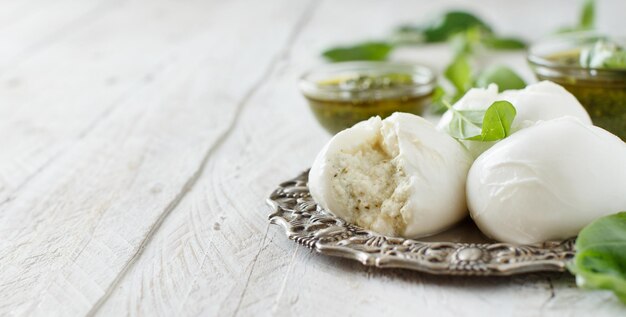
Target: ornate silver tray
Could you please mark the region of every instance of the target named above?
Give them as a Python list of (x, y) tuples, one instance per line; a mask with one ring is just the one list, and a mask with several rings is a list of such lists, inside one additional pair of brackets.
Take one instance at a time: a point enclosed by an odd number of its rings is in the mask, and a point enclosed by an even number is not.
[(270, 196), (267, 203), (273, 208), (269, 218), (272, 223), (281, 225), (289, 238), (322, 254), (357, 260), (365, 265), (383, 268), (402, 268), (434, 274), (461, 275), (509, 275), (532, 272), (547, 271), (564, 271), (567, 263), (574, 255), (574, 239), (555, 242), (548, 242), (538, 245), (517, 245), (495, 242), (484, 237), (470, 219), (443, 233), (416, 241), (416, 240), (384, 236), (348, 223), (326, 212), (311, 198), (307, 185), (308, 171), (292, 179), (281, 184)]

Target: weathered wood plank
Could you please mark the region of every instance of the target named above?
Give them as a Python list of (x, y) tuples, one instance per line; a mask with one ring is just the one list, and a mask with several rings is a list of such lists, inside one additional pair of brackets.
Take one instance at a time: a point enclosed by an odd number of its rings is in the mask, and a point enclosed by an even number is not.
[[(467, 278), (435, 277), (398, 270), (375, 270), (350, 261), (320, 256), (287, 240), (279, 228), (267, 226), (267, 208), (262, 201), (275, 185), (307, 167), (327, 137), (314, 121), (296, 87), (297, 77), (306, 69), (318, 63), (315, 53), (332, 44), (379, 37), (397, 23), (458, 2), (433, 2), (397, 1), (392, 4), (385, 2), (337, 1), (320, 4), (298, 38), (264, 85), (251, 99), (233, 133), (209, 160), (207, 167), (198, 184), (164, 222), (161, 228), (100, 311), (101, 315), (137, 314), (187, 315), (275, 315), (280, 316), (305, 315), (401, 315), (409, 313), (452, 316), (465, 315), (523, 316), (573, 314), (592, 306), (601, 316), (618, 312), (620, 307), (609, 293), (586, 294), (572, 288), (571, 276), (535, 275), (506, 278)], [(425, 51), (405, 50), (396, 54), (395, 58), (429, 62), (440, 68), (445, 64), (443, 47), (434, 47)], [(500, 9), (489, 8), (497, 25), (507, 25), (509, 19), (522, 20), (515, 12), (505, 10), (501, 17), (494, 16)], [(577, 299), (588, 298), (586, 303), (554, 304), (573, 293), (579, 294)], [(508, 62), (514, 60), (518, 68), (525, 67), (523, 55), (496, 56)], [(567, 19), (555, 19), (530, 29), (564, 24)], [(486, 1), (491, 5), (504, 9), (511, 4), (498, 1)], [(515, 5), (521, 12), (532, 12), (523, 4)], [(462, 2), (463, 6), (479, 6)], [(575, 16), (575, 7), (568, 9)]]
[[(88, 133), (117, 106), (137, 92), (142, 86), (147, 85), (170, 64), (194, 52), (182, 44), (195, 42), (196, 55), (211, 48), (197, 42), (212, 25), (211, 19), (215, 18), (212, 8), (216, 5), (211, 2), (199, 1), (178, 5), (165, 0), (144, 2), (110, 2), (101, 18), (88, 21), (66, 36), (40, 50), (0, 75), (0, 135), (12, 137), (0, 139), (0, 206), (15, 198), (17, 194), (33, 176), (49, 165)], [(36, 25), (43, 34), (48, 24)], [(212, 37), (226, 40), (218, 34)], [(0, 210), (0, 219), (5, 215)]]
[[(279, 125), (282, 120), (291, 120), (293, 111), (301, 112), (306, 111), (295, 86), (294, 74), (287, 63), (287, 57), (294, 52), (288, 49), (264, 84), (249, 102), (234, 132), (209, 160), (202, 182), (191, 191), (174, 214), (170, 215), (137, 262), (129, 271), (118, 288), (100, 310), (101, 315), (143, 315), (156, 313), (160, 315), (233, 315), (245, 308), (250, 290), (247, 284), (252, 283), (252, 273), (256, 271), (255, 264), (264, 253), (263, 247), (273, 238), (269, 236), (263, 199), (270, 189), (261, 185), (280, 180), (274, 175), (281, 164), (299, 165), (293, 172), (306, 167), (306, 161), (279, 156), (291, 145), (294, 152), (302, 149), (305, 156), (312, 155), (327, 137), (308, 115), (297, 118), (291, 122), (290, 127), (312, 128), (315, 134), (300, 134)], [(305, 11), (299, 26), (305, 28), (309, 19), (316, 14), (313, 7)], [(270, 296), (275, 290), (255, 288), (256, 297)], [(282, 8), (283, 14), (303, 15), (295, 11)], [(276, 83), (276, 76), (290, 79)], [(316, 143), (313, 148), (307, 142)], [(259, 168), (271, 165), (275, 168)]]
[[(0, 4), (0, 116), (0, 129), (3, 135), (10, 135), (14, 138), (3, 138), (0, 147), (4, 150), (0, 152), (0, 205), (10, 198), (8, 192), (13, 190), (32, 174), (34, 167), (29, 167), (30, 156), (35, 156), (40, 154), (27, 139), (34, 134), (20, 135), (20, 129), (13, 124), (12, 119), (19, 120), (19, 125), (23, 125), (31, 119), (23, 117), (17, 119), (17, 113), (39, 94), (44, 95), (40, 91), (24, 90), (25, 78), (20, 77), (21, 71), (9, 72), (22, 62), (43, 51), (50, 45), (68, 35), (78, 31), (93, 21), (119, 6), (120, 1), (87, 0), (78, 2), (65, 0), (53, 1), (25, 0), (27, 1), (6, 1)], [(40, 75), (45, 68), (40, 64), (37, 71)], [(13, 92), (22, 94), (19, 99), (12, 97)], [(26, 153), (14, 149), (18, 143)], [(22, 160), (21, 154), (29, 156), (29, 160)], [(48, 64), (53, 64), (58, 61), (47, 59)], [(32, 125), (25, 125), (34, 130)], [(57, 78), (63, 74), (56, 73)], [(24, 172), (28, 168), (30, 172)]]
[[(302, 11), (304, 3), (277, 2), (271, 5), (248, 1), (214, 2), (195, 1), (190, 3), (161, 2), (147, 7), (145, 2), (125, 9), (122, 14), (103, 19), (92, 27), (103, 31), (104, 43), (92, 33), (75, 39), (75, 45), (80, 45), (78, 39), (96, 42), (92, 48), (115, 51), (117, 46), (134, 47), (120, 55), (111, 53), (107, 63), (98, 64), (96, 69), (124, 72), (137, 69), (130, 61), (143, 65), (160, 61), (160, 73), (152, 73), (148, 83), (143, 80), (127, 97), (113, 103), (106, 116), (87, 133), (74, 137), (55, 161), (31, 179), (28, 185), (17, 192), (15, 198), (0, 206), (2, 240), (0, 246), (0, 314), (35, 315), (80, 315), (88, 313), (112, 288), (161, 222), (193, 185), (212, 150), (230, 130), (249, 91), (264, 80), (267, 68), (286, 41), (298, 17), (289, 13)], [(88, 118), (85, 102), (64, 106), (53, 98), (52, 110), (46, 111), (42, 105), (31, 108), (34, 123), (47, 121), (54, 126), (73, 123), (61, 119), (65, 108), (78, 120)], [(67, 50), (71, 43), (62, 43), (48, 55), (49, 61), (63, 62), (63, 51), (78, 55), (88, 53), (79, 49)], [(79, 79), (89, 78), (87, 68), (65, 74), (80, 87)], [(86, 86), (81, 86), (86, 92), (74, 91), (72, 95), (86, 98), (89, 90), (93, 98), (103, 98), (107, 93), (96, 94)], [(112, 35), (134, 28), (140, 30), (135, 38)], [(155, 16), (158, 21), (140, 20), (144, 25), (130, 24), (133, 18)], [(37, 83), (56, 85), (49, 76)], [(75, 133), (58, 127), (61, 135)], [(156, 45), (160, 56), (151, 56)], [(241, 54), (242, 50), (255, 54)], [(45, 63), (41, 60), (27, 63)], [(34, 113), (40, 110), (46, 115)]]

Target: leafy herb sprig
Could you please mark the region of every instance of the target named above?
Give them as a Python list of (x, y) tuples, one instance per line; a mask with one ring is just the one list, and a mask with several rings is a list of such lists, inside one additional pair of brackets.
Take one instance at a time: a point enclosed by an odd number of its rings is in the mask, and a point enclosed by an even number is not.
[(370, 42), (366, 42), (350, 46), (332, 48), (323, 52), (324, 57), (334, 62), (338, 62), (358, 60), (381, 61), (386, 60), (390, 52), (393, 50), (394, 46), (388, 42), (378, 41), (374, 41)]
[(525, 81), (514, 71), (510, 68), (504, 65), (492, 65), (475, 74), (471, 66), (471, 62), (472, 54), (461, 50), (446, 68), (444, 72), (444, 76), (451, 84), (455, 92), (446, 91), (442, 86), (437, 87), (433, 96), (433, 105), (430, 110), (435, 113), (444, 113), (447, 109), (443, 102), (454, 103), (457, 101), (470, 89), (475, 87), (482, 88), (486, 88), (489, 84), (494, 83), (498, 86), (499, 91), (514, 89), (523, 89), (526, 85)]
[(493, 141), (497, 141), (505, 138), (511, 134), (511, 126), (516, 114), (516, 109), (510, 102), (502, 100), (495, 102), (485, 110), (459, 110), (454, 108), (447, 102), (442, 102), (452, 114), (452, 118), (448, 127), (448, 134), (455, 138), (462, 140), (468, 140), (488, 142)]
[(593, 289), (604, 289), (613, 291), (621, 302), (626, 304), (626, 211), (595, 220), (580, 232), (576, 241), (576, 254), (574, 259), (567, 268), (575, 275), (578, 286)]
[(481, 34), (479, 41), (485, 46), (492, 49), (522, 49), (527, 46), (522, 40), (511, 37), (504, 37), (497, 35), (489, 25), (481, 19), (471, 13), (462, 11), (451, 11), (444, 14), (426, 26), (405, 25), (397, 28), (393, 35), (394, 43), (401, 44), (415, 44), (445, 42), (457, 34), (471, 30)]
[(430, 23), (424, 26), (406, 25), (401, 26), (394, 31), (388, 40), (370, 41), (336, 47), (326, 50), (321, 54), (328, 60), (334, 62), (360, 60), (378, 61), (385, 60), (395, 47), (406, 45), (418, 45), (422, 44), (444, 42), (449, 40), (459, 33), (464, 33), (471, 29), (476, 34), (480, 34), (477, 43), (491, 49), (499, 50), (522, 49), (527, 46), (522, 40), (510, 37), (502, 37), (495, 34), (490, 26), (481, 19), (469, 12), (457, 11), (451, 11), (445, 13)]
[(398, 28), (389, 40), (358, 43), (354, 45), (337, 47), (324, 51), (322, 55), (329, 60), (335, 62), (358, 60), (380, 61), (385, 60), (395, 47), (403, 45), (416, 45), (449, 41), (451, 46), (455, 53), (455, 57), (446, 68), (444, 75), (455, 91), (446, 91), (443, 86), (439, 86), (435, 90), (431, 112), (442, 113), (446, 110), (443, 101), (454, 103), (472, 87), (485, 87), (492, 83), (496, 83), (501, 90), (510, 89), (520, 89), (525, 87), (525, 82), (513, 71), (508, 67), (500, 65), (490, 67), (479, 73), (473, 71), (471, 65), (471, 59), (474, 52), (480, 47), (496, 50), (524, 49), (526, 45), (521, 39), (496, 35), (492, 27), (475, 15), (462, 11), (450, 11), (440, 16), (430, 23), (423, 26), (405, 25)]

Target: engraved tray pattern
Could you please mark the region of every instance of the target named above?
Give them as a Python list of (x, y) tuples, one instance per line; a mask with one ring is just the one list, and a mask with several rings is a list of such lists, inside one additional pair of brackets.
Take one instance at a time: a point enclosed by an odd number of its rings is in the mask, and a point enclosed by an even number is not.
[(323, 254), (357, 260), (365, 265), (383, 268), (402, 268), (434, 274), (455, 275), (509, 275), (532, 272), (547, 271), (565, 271), (567, 262), (574, 256), (574, 239), (544, 243), (537, 245), (520, 245), (493, 242), (481, 243), (459, 242), (431, 242), (384, 236), (348, 223), (324, 211), (312, 198), (307, 187), (308, 170), (295, 178), (281, 184), (270, 196), (267, 203), (273, 208), (269, 218), (272, 223), (280, 225), (284, 228), (289, 239)]

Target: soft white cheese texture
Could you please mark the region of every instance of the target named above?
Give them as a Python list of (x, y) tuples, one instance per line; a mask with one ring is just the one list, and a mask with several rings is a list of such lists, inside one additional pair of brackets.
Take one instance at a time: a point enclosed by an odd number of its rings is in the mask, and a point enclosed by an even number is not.
[[(491, 84), (487, 89), (475, 88), (468, 91), (453, 107), (458, 110), (486, 110), (494, 101), (503, 100), (511, 102), (516, 109), (517, 114), (510, 129), (513, 133), (529, 126), (540, 120), (549, 120), (564, 116), (572, 116), (580, 119), (583, 123), (591, 124), (591, 120), (587, 112), (574, 96), (558, 84), (548, 81), (543, 81), (538, 83), (532, 84), (521, 90), (510, 90), (499, 93), (496, 84)], [(463, 143), (475, 158), (497, 142), (468, 141), (464, 140)], [(441, 131), (447, 132), (453, 115), (451, 111), (446, 111), (436, 127)]]
[(573, 237), (585, 226), (596, 218), (626, 210), (626, 144), (613, 134), (573, 117), (565, 117), (538, 123), (515, 133), (496, 144), (477, 159), (471, 167), (467, 181), (467, 199), (471, 216), (483, 233), (499, 241), (528, 244)]
[(309, 173), (309, 186), (311, 194), (315, 201), (326, 210), (347, 221), (383, 234), (413, 238), (434, 234), (446, 229), (466, 216), (465, 184), (472, 157), (462, 145), (447, 134), (437, 131), (433, 125), (421, 117), (404, 113), (396, 113), (384, 120), (376, 117), (360, 123), (335, 135), (319, 153)]

